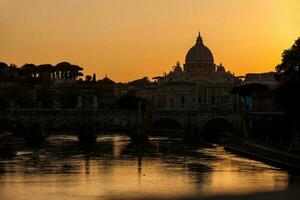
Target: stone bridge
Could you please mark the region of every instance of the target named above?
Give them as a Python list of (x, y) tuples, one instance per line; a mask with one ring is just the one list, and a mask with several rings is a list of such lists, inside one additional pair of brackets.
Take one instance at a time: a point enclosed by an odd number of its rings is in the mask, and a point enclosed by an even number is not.
[(14, 109), (16, 110), (0, 111), (0, 127), (2, 130), (10, 127), (14, 127), (14, 130), (27, 130), (31, 133), (35, 133), (38, 129), (38, 132), (46, 132), (46, 130), (67, 128), (82, 132), (82, 128), (90, 132), (108, 129), (117, 130), (121, 129), (128, 131), (131, 136), (146, 135), (151, 132), (165, 131), (170, 136), (175, 133), (187, 138), (204, 137), (216, 134), (235, 134), (242, 135), (244, 127), (241, 113), (202, 113), (198, 111), (157, 111), (155, 110), (143, 112), (138, 110), (88, 110), (74, 109), (70, 110), (62, 109)]

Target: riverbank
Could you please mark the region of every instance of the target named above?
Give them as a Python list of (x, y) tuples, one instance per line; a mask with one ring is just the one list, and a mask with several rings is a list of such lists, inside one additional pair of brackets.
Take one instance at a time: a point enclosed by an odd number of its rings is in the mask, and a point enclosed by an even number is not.
[(295, 173), (300, 173), (300, 156), (286, 151), (280, 150), (275, 148), (270, 145), (262, 143), (263, 142), (253, 140), (246, 138), (235, 137), (233, 138), (222, 138), (221, 143), (225, 148), (225, 150), (241, 155), (257, 160), (270, 164)]
[(263, 192), (253, 194), (241, 195), (230, 195), (210, 196), (203, 196), (181, 197), (164, 197), (148, 197), (140, 198), (142, 197), (134, 198), (113, 198), (111, 199), (120, 200), (126, 200), (130, 199), (137, 200), (137, 199), (142, 200), (171, 200), (169, 199), (176, 200), (288, 200), (298, 200), (299, 198), (300, 192), (299, 190), (295, 188), (295, 189), (283, 191), (279, 191)]

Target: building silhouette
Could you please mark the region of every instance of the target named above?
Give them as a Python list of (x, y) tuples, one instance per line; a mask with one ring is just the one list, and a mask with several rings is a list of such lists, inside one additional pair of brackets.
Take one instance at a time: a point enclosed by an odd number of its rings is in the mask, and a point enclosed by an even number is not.
[(239, 78), (234, 76), (234, 74), (225, 70), (225, 68), (222, 64), (218, 65), (215, 64), (213, 55), (209, 48), (205, 46), (202, 38), (199, 32), (195, 45), (187, 52), (185, 63), (182, 68), (179, 62), (172, 69), (169, 73), (154, 78), (157, 82), (158, 85), (154, 93), (154, 103), (156, 107), (162, 108), (168, 110), (198, 110), (207, 112), (214, 111), (231, 111), (235, 110), (238, 102), (236, 97), (229, 92), (239, 83)]

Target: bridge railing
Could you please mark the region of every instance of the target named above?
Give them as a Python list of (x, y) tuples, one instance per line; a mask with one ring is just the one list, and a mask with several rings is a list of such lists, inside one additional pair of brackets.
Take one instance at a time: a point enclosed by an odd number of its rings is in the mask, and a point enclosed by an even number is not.
[[(16, 109), (0, 112), (0, 116), (11, 115), (137, 115), (139, 111), (133, 110), (100, 109), (95, 110), (89, 109), (48, 109), (40, 108), (38, 109)], [(191, 115), (197, 115), (214, 116), (216, 115), (221, 116), (236, 115), (241, 113), (235, 112), (212, 112), (200, 110), (178, 110), (180, 111), (172, 110), (162, 110), (154, 109), (156, 110), (145, 111), (144, 114), (149, 115), (155, 114), (166, 115), (186, 115), (184, 116)]]
[(228, 103), (224, 104), (217, 104), (213, 105), (203, 104), (199, 105), (196, 107), (189, 109), (188, 108), (184, 109), (185, 108), (177, 110), (172, 108), (168, 108), (154, 107), (154, 109), (152, 109), (159, 112), (161, 111), (165, 111), (170, 112), (168, 111), (183, 112), (190, 112), (205, 113), (203, 114), (210, 113), (239, 113), (240, 111), (237, 104), (235, 103)]
[(137, 111), (133, 110), (116, 110), (100, 109), (96, 110), (88, 109), (49, 109), (40, 108), (36, 109), (16, 109), (4, 111), (0, 112), (0, 115), (9, 115), (16, 114), (23, 115), (21, 114), (36, 115), (78, 115), (91, 114), (93, 115), (102, 114), (113, 115), (111, 114), (120, 115), (133, 115), (137, 114)]
[(182, 111), (163, 110), (162, 110), (156, 110), (152, 112), (153, 114), (168, 115), (172, 116), (176, 115), (180, 115), (189, 116), (187, 115), (196, 116), (194, 115), (203, 116), (217, 116), (215, 115), (222, 116), (229, 116), (234, 115), (232, 116), (238, 115), (241, 113), (233, 112), (207, 112), (191, 110), (189, 112), (188, 110)]

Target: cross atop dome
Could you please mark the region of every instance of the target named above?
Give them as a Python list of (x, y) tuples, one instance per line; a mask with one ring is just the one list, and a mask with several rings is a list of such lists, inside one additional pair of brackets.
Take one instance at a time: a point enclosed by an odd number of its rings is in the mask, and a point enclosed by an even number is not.
[(200, 33), (200, 30), (197, 38), (196, 43), (197, 44), (203, 44), (203, 40)]

